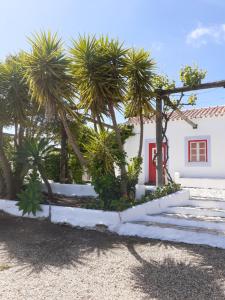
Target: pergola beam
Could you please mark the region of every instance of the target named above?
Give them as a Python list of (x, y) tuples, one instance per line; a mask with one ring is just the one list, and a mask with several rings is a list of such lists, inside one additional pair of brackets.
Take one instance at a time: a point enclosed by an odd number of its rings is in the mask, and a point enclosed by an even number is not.
[(173, 94), (182, 93), (191, 91), (207, 89), (216, 88), (225, 88), (225, 80), (220, 80), (222, 81), (217, 81), (200, 84), (195, 86), (191, 86), (175, 87), (174, 89), (162, 90), (158, 90), (159, 95), (161, 96), (165, 96)]

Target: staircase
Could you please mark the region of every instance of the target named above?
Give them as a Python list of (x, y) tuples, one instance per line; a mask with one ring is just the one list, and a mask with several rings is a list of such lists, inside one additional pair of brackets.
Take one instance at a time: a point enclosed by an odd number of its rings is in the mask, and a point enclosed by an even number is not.
[(119, 228), (118, 233), (122, 235), (128, 235), (144, 237), (162, 240), (206, 245), (225, 249), (225, 190), (194, 189), (190, 189), (191, 197), (187, 206), (169, 206), (163, 213), (157, 214), (147, 214), (139, 217), (139, 219), (124, 223)]

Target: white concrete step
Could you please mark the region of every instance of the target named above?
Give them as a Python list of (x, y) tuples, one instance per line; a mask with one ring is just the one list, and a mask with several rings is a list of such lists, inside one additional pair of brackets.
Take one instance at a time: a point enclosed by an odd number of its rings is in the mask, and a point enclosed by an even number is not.
[(189, 204), (189, 206), (192, 206), (206, 208), (215, 208), (225, 210), (225, 200), (211, 199), (195, 199), (191, 198), (193, 199), (188, 200)]
[(147, 226), (143, 224), (125, 223), (118, 228), (117, 232), (121, 235), (132, 236), (136, 236), (154, 239), (164, 240), (168, 241), (181, 242), (192, 244), (208, 245), (209, 246), (225, 249), (225, 235), (216, 234), (209, 231), (201, 232), (197, 230), (196, 231), (192, 230), (185, 229), (178, 226), (176, 228), (164, 227), (153, 225)]
[(174, 224), (164, 223), (149, 221), (134, 221), (132, 222), (128, 222), (132, 224), (142, 225), (149, 226), (147, 227), (153, 226), (163, 228), (173, 228), (179, 230), (191, 231), (195, 232), (208, 233), (216, 235), (221, 235), (225, 237), (225, 232), (224, 230), (212, 229), (206, 227), (204, 228), (203, 226), (199, 227), (194, 226), (194, 224), (190, 225), (191, 224), (186, 225), (182, 224), (180, 225)]
[(160, 214), (158, 215), (148, 215), (142, 216), (139, 220), (134, 222), (149, 222), (152, 224), (162, 225), (171, 227), (171, 225), (186, 227), (197, 228), (199, 229), (214, 230), (217, 232), (222, 231), (220, 232), (225, 233), (225, 218), (220, 218), (220, 222), (217, 218), (217, 221), (212, 221), (199, 220), (190, 216), (183, 217), (177, 218), (176, 215), (171, 214), (169, 216), (165, 214)]
[(221, 209), (213, 208), (208, 208), (193, 206), (176, 206), (172, 207), (168, 207), (165, 211), (165, 212), (170, 213), (177, 213), (186, 215), (199, 216), (206, 216), (221, 217), (225, 217), (225, 210)]
[[(186, 219), (196, 221), (202, 221), (218, 223), (225, 222), (225, 218), (224, 217), (216, 216), (203, 216), (189, 215), (191, 214), (186, 215), (177, 213), (168, 213), (164, 212), (166, 213), (162, 213), (159, 215), (164, 216), (170, 218), (182, 219), (184, 220)], [(148, 214), (151, 216), (154, 216), (150, 214)], [(156, 216), (158, 215), (153, 215)]]

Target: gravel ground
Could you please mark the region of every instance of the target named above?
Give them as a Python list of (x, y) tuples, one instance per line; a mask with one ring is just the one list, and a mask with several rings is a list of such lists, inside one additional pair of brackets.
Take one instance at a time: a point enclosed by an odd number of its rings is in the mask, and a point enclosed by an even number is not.
[(124, 237), (93, 231), (74, 229), (68, 227), (51, 224), (46, 221), (40, 221), (28, 219), (15, 218), (4, 214), (0, 214), (0, 299), (7, 300), (33, 299), (37, 300), (51, 299), (55, 300), (86, 299), (106, 300), (123, 299), (127, 300), (152, 299), (225, 299), (225, 251), (219, 249), (197, 246)]

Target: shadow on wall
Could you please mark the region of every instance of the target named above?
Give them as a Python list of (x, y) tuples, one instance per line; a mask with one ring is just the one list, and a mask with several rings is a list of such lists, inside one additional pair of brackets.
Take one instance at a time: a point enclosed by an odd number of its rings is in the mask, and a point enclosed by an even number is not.
[[(197, 257), (197, 261), (193, 261), (184, 257), (177, 260), (170, 257), (163, 258), (162, 260), (156, 260), (150, 259), (149, 261), (142, 258), (140, 254), (135, 250), (134, 245), (130, 244), (128, 248), (131, 254), (140, 262), (140, 266), (135, 267), (131, 270), (134, 283), (133, 289), (139, 289), (146, 294), (146, 299), (174, 299), (202, 299), (225, 299), (225, 295), (224, 290), (220, 284), (225, 278), (225, 252), (224, 250), (199, 247), (194, 251), (194, 246), (187, 245), (181, 246), (175, 244), (174, 248), (182, 250)], [(165, 243), (163, 243), (163, 251), (167, 252), (165, 248)]]

